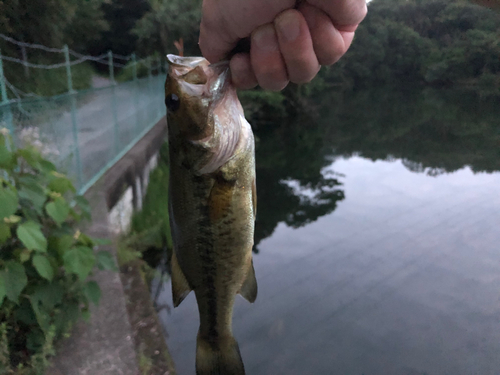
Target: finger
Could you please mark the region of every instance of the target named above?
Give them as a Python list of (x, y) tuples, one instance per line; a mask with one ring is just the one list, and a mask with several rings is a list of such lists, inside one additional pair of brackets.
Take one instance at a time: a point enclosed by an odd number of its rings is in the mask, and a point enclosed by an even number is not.
[(324, 11), (331, 19), (338, 30), (347, 31), (355, 31), (349, 26), (357, 26), (364, 18), (366, 16), (367, 10), (366, 0), (338, 0), (334, 1), (316, 0), (307, 0), (308, 3)]
[(228, 51), (235, 47), (239, 38), (231, 33), (219, 17), (218, 9), (213, 1), (207, 0), (209, 1), (203, 1), (202, 12), (202, 18), (200, 26), (199, 46), (203, 55), (209, 62), (214, 63), (223, 59), (224, 59)]
[(338, 61), (347, 50), (352, 40), (354, 33), (346, 40), (341, 32), (338, 31), (334, 26), (329, 16), (318, 8), (305, 3), (304, 3), (299, 7), (299, 11), (303, 14), (309, 28), (312, 40), (314, 51), (318, 60), (320, 65), (330, 65)]
[(280, 50), (286, 65), (289, 81), (296, 83), (306, 83), (313, 79), (318, 72), (320, 67), (314, 51), (312, 39), (306, 21), (300, 12), (294, 9), (290, 9), (283, 12), (276, 18), (274, 23), (278, 38)]
[(200, 33), (199, 44), (203, 55), (212, 63), (227, 58), (228, 53), (236, 46), (238, 40), (248, 37), (259, 26), (272, 22), (276, 15), (282, 11), (290, 8), (294, 6), (296, 0), (275, 0), (271, 1), (265, 0), (241, 1), (224, 0), (204, 0), (202, 8), (202, 20), (200, 26)]
[(282, 57), (279, 49), (279, 45), (274, 25), (270, 23), (257, 28), (252, 34), (251, 39), (251, 64), (259, 85), (265, 89), (276, 91), (282, 90), (288, 83), (288, 78), (285, 64)]
[(231, 59), (230, 64), (231, 78), (233, 83), (237, 88), (244, 89), (250, 89), (254, 87), (258, 84), (257, 80), (253, 71), (250, 59), (250, 55), (247, 53), (241, 53), (236, 55)]

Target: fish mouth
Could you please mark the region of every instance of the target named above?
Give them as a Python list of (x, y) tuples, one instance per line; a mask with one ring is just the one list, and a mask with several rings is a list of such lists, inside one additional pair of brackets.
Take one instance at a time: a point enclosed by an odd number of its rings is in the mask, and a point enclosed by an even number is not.
[(191, 96), (199, 96), (210, 97), (215, 101), (222, 97), (230, 80), (229, 67), (229, 61), (222, 61), (211, 65), (209, 61), (202, 57), (189, 57), (179, 56), (172, 54), (168, 54), (167, 59), (170, 65), (169, 73), (173, 79), (177, 81), (182, 88), (184, 92)]
[(179, 56), (172, 54), (168, 54), (167, 56), (167, 60), (170, 64), (175, 65), (181, 67), (190, 68), (192, 69), (198, 66), (203, 63), (207, 63), (208, 66), (208, 62), (205, 58), (201, 57), (187, 57)]

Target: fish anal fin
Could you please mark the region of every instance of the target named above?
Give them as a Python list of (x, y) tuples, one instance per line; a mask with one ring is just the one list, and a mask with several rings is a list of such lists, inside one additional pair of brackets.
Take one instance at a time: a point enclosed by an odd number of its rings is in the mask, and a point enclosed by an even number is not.
[(172, 273), (171, 276), (172, 282), (172, 286), (173, 302), (175, 308), (185, 299), (192, 289), (191, 288), (178, 263), (175, 252), (174, 250), (173, 252), (171, 263), (171, 269)]
[(243, 283), (241, 288), (239, 292), (245, 299), (251, 303), (255, 302), (257, 296), (258, 288), (253, 265), (253, 261), (251, 261), (250, 267), (245, 280)]

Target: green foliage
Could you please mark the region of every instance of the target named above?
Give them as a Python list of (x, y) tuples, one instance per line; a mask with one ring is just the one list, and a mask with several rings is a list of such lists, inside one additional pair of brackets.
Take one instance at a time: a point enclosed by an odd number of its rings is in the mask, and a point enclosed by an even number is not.
[(328, 82), (340, 82), (353, 86), (372, 86), (382, 83), (404, 83), (411, 82), (441, 85), (446, 84), (478, 83), (484, 73), (492, 82), (496, 82), (495, 75), (500, 75), (500, 15), (488, 9), (465, 1), (423, 0), (396, 1), (392, 0), (375, 0), (370, 3), (367, 17), (358, 28), (354, 42), (345, 57), (341, 59), (334, 69), (325, 69), (319, 74)]
[[(122, 68), (116, 77), (117, 82), (125, 82), (133, 80), (134, 76), (133, 75), (133, 62), (128, 62), (124, 68)], [(142, 78), (147, 77), (149, 73), (149, 69), (146, 65), (141, 63), (137, 63), (136, 67), (137, 75), (138, 78)], [(154, 56), (155, 59), (158, 56)]]
[[(56, 48), (62, 48), (65, 43), (72, 49), (84, 54), (92, 52), (90, 47), (94, 40), (99, 39), (102, 32), (108, 28), (108, 24), (104, 17), (101, 7), (103, 0), (40, 0), (20, 1), (0, 0), (0, 10), (4, 11), (0, 20), (0, 32), (22, 42), (39, 44)], [(67, 81), (65, 68), (48, 70), (42, 69), (25, 68), (20, 64), (4, 61), (4, 69), (6, 76), (10, 83), (24, 91), (46, 96), (59, 94), (67, 91)], [(35, 49), (26, 49), (26, 58), (31, 63), (47, 65), (65, 62), (63, 53), (53, 53)], [(85, 63), (72, 67), (73, 83), (74, 89), (82, 89), (90, 87), (93, 72), (92, 65)], [(0, 39), (0, 46), (3, 54), (19, 59), (23, 58), (21, 50), (15, 45)]]
[[(50, 96), (57, 95), (68, 92), (68, 85), (67, 76), (65, 68), (49, 69), (36, 69), (32, 68), (28, 69), (28, 75), (25, 74), (24, 67), (19, 64), (7, 61), (3, 61), (4, 71), (8, 81), (18, 88), (25, 92), (29, 92), (41, 96)], [(81, 90), (91, 88), (91, 78), (95, 73), (93, 68), (90, 63), (85, 62), (71, 67), (72, 72), (73, 86), (74, 90)], [(30, 58), (29, 62), (45, 64), (60, 63), (65, 62), (63, 54), (57, 54), (57, 59), (45, 59), (42, 61)], [(9, 97), (13, 99), (13, 95), (9, 92)]]
[(102, 9), (104, 14), (104, 18), (109, 25), (109, 29), (103, 32), (101, 38), (95, 41), (92, 48), (94, 54), (98, 55), (111, 50), (115, 53), (123, 55), (128, 55), (137, 51), (137, 36), (131, 32), (136, 23), (150, 8), (147, 0), (110, 0), (108, 1), (102, 1)]
[(21, 374), (42, 373), (48, 357), (53, 351), (53, 341), (63, 335), (79, 317), (88, 315), (89, 302), (98, 303), (100, 296), (99, 286), (94, 282), (86, 280), (96, 266), (102, 269), (117, 269), (109, 253), (101, 251), (95, 254), (93, 249), (98, 243), (75, 228), (82, 218), (89, 218), (89, 206), (84, 198), (76, 195), (74, 187), (69, 179), (56, 171), (54, 165), (43, 159), (35, 149), (29, 146), (23, 149), (11, 150), (11, 140), (4, 128), (0, 133), (0, 318), (2, 324), (0, 328), (0, 369), (5, 373), (22, 368)]
[(137, 22), (133, 31), (138, 37), (138, 43), (139, 51), (148, 55), (159, 49), (162, 54), (173, 53), (178, 53), (173, 42), (182, 38), (184, 42), (185, 55), (199, 55), (198, 41), (199, 27), (201, 16), (201, 0), (148, 0), (151, 9)]

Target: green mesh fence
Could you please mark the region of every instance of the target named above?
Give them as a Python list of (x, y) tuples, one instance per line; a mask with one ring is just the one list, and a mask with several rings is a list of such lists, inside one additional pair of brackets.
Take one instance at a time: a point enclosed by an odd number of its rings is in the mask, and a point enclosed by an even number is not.
[(12, 131), (15, 145), (20, 146), (27, 143), (33, 144), (46, 156), (71, 177), (82, 194), (91, 186), (149, 130), (165, 115), (164, 90), (165, 75), (158, 75), (101, 88), (92, 89), (50, 97), (26, 98), (0, 104), (0, 128), (5, 127)]

